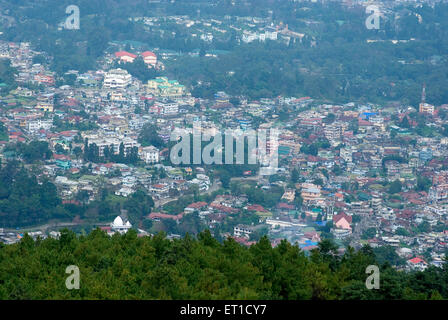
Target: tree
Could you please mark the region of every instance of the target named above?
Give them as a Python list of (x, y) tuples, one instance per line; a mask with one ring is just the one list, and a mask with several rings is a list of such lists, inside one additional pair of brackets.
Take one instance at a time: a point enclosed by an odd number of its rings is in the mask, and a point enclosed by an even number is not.
[(324, 183), (322, 178), (315, 178), (313, 181), (314, 184), (321, 186), (323, 186)]
[(318, 245), (319, 251), (323, 254), (336, 253), (338, 247), (334, 242), (333, 240), (329, 239), (324, 239), (326, 240), (322, 240)]
[(362, 233), (361, 238), (364, 239), (371, 239), (375, 237), (377, 231), (376, 228), (372, 228), (374, 227), (370, 228), (369, 228)]
[(17, 85), (15, 81), (15, 76), (18, 72), (17, 69), (13, 68), (11, 65), (11, 61), (8, 59), (0, 59), (0, 81), (3, 85), (0, 89), (0, 93), (1, 95), (5, 95), (16, 88), (17, 88)]
[(318, 152), (318, 148), (316, 144), (312, 144), (308, 146), (306, 145), (302, 145), (300, 151), (300, 152), (311, 155), (316, 156), (317, 156)]
[(293, 183), (297, 183), (299, 181), (300, 175), (297, 169), (298, 168), (294, 168), (291, 173), (291, 182)]
[(83, 203), (85, 203), (89, 200), (90, 196), (88, 191), (84, 190), (80, 190), (76, 195), (76, 200), (78, 200)]
[(142, 218), (150, 214), (151, 210), (154, 206), (154, 202), (151, 196), (147, 195), (145, 191), (141, 190), (137, 190), (137, 191), (130, 195), (126, 201), (123, 206), (128, 211), (128, 215), (129, 219), (133, 225), (138, 225)]
[(146, 123), (143, 127), (138, 137), (138, 142), (142, 144), (142, 146), (155, 146), (156, 148), (160, 148), (165, 146), (165, 145), (164, 141), (160, 138), (157, 132), (157, 128), (153, 125), (149, 123)]
[(7, 141), (9, 140), (8, 131), (6, 127), (3, 122), (0, 121), (0, 141)]
[(32, 141), (28, 144), (18, 142), (15, 146), (10, 147), (18, 152), (23, 158), (27, 162), (32, 162), (42, 160), (50, 159), (52, 156), (52, 152), (49, 148), (47, 141)]
[(78, 146), (74, 148), (73, 149), (73, 154), (77, 157), (75, 158), (79, 158), (82, 154), (83, 153), (81, 148)]
[(401, 227), (400, 227), (396, 229), (395, 233), (396, 235), (405, 236), (409, 236), (410, 234), (407, 230)]
[(335, 120), (335, 115), (333, 113), (329, 113), (323, 120), (324, 123), (329, 124), (333, 123)]
[(220, 180), (222, 184), (222, 187), (227, 189), (228, 187), (229, 189), (229, 186), (231, 178), (228, 174), (224, 173), (220, 175)]
[(400, 181), (398, 180), (394, 180), (390, 185), (388, 190), (389, 194), (395, 194), (401, 192), (402, 188), (402, 185)]
[(148, 67), (144, 62), (143, 57), (139, 56), (131, 63), (126, 63), (116, 64), (115, 67), (119, 67), (126, 70), (134, 77), (145, 83), (149, 80), (154, 78), (158, 76), (157, 71), (153, 68), (148, 68)]
[(119, 150), (118, 159), (119, 162), (123, 162), (125, 158), (125, 150), (123, 142), (121, 142), (119, 146)]
[(402, 128), (410, 128), (410, 123), (409, 125), (408, 117), (406, 116), (404, 116), (401, 121), (399, 125)]
[(390, 246), (380, 246), (382, 247), (374, 248), (373, 251), (374, 251), (377, 262), (381, 265), (388, 263), (391, 265), (396, 265), (394, 266), (402, 265), (406, 262), (405, 261), (404, 259), (399, 257), (394, 247)]
[(55, 149), (56, 153), (61, 154), (67, 153), (66, 152), (64, 148), (63, 148), (61, 144), (57, 143), (59, 144), (56, 144)]
[(417, 181), (416, 190), (419, 191), (428, 191), (432, 184), (431, 180), (429, 178), (421, 176), (419, 176), (418, 178), (417, 176)]
[(418, 226), (418, 228), (419, 232), (424, 233), (430, 232), (431, 231), (431, 227), (428, 221), (425, 221), (421, 222)]
[(236, 106), (240, 105), (240, 101), (239, 99), (235, 97), (231, 97), (229, 100), (229, 101), (232, 105)]

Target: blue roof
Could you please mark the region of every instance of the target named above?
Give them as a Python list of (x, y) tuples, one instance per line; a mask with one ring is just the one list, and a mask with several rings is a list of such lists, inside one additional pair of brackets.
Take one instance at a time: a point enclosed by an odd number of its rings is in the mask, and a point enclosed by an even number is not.
[(314, 242), (310, 240), (305, 240), (305, 243), (304, 244), (300, 244), (299, 247), (302, 248), (310, 246), (317, 246), (318, 243), (316, 242)]

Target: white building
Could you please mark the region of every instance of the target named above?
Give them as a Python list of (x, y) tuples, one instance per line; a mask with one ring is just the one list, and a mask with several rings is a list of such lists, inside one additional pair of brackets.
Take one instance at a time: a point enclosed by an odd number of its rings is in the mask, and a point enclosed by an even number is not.
[(141, 150), (140, 155), (142, 160), (149, 164), (156, 163), (160, 162), (159, 161), (159, 151), (156, 147), (152, 146), (147, 146), (149, 147), (145, 147), (141, 148)]
[(200, 39), (206, 42), (212, 42), (214, 37), (213, 34), (209, 33), (205, 33), (207, 34), (201, 34)]
[(265, 33), (265, 38), (271, 40), (277, 40), (278, 38), (278, 33), (275, 28), (266, 28)]
[(125, 186), (119, 189), (120, 190), (115, 191), (115, 195), (126, 197), (127, 197), (133, 193), (134, 191), (133, 189)]
[(125, 224), (123, 220), (120, 216), (117, 216), (111, 224), (111, 231), (121, 233), (119, 234), (123, 234), (127, 233), (130, 228), (132, 228), (132, 226), (128, 220)]
[(176, 103), (170, 103), (166, 104), (163, 104), (162, 106), (163, 110), (163, 114), (166, 115), (174, 115), (178, 114), (178, 104)]
[(243, 32), (241, 40), (246, 43), (249, 43), (255, 41), (260, 41), (265, 43), (266, 39), (273, 40), (277, 40), (278, 38), (278, 32), (273, 28), (267, 28), (264, 33), (262, 33), (246, 31)]
[(241, 225), (241, 224), (234, 227), (234, 236), (239, 237), (244, 237), (248, 239), (250, 238), (250, 236), (253, 232), (252, 228), (249, 226)]
[(331, 231), (335, 238), (338, 239), (343, 239), (350, 236), (352, 232), (351, 233), (351, 229), (345, 229), (333, 228)]
[(353, 150), (350, 148), (341, 148), (340, 151), (340, 156), (344, 161), (348, 163), (352, 162), (352, 158)]
[(329, 125), (325, 126), (324, 131), (325, 136), (328, 140), (333, 141), (339, 140), (341, 136), (341, 130), (340, 126), (333, 124), (331, 125)]
[(48, 130), (53, 126), (53, 120), (49, 119), (39, 119), (35, 120), (32, 120), (28, 122), (27, 123), (28, 131), (31, 132), (35, 132), (41, 129)]
[(282, 228), (291, 227), (306, 227), (306, 224), (302, 224), (297, 222), (298, 221), (288, 221), (283, 219), (277, 218), (276, 219), (272, 218), (267, 218), (265, 222), (266, 224), (270, 226), (270, 228), (274, 228), (278, 227)]
[(249, 43), (255, 41), (255, 40), (259, 40), (259, 37), (257, 33), (253, 33), (248, 31), (244, 31), (242, 35), (242, 41), (246, 43)]
[(104, 88), (124, 88), (128, 86), (131, 82), (132, 77), (131, 76), (127, 71), (119, 68), (117, 69), (113, 69), (106, 73), (105, 76), (103, 84)]
[(121, 143), (123, 143), (124, 149), (124, 154), (127, 155), (130, 150), (134, 147), (140, 148), (140, 144), (134, 139), (129, 137), (115, 136), (109, 137), (102, 135), (95, 134), (93, 135), (84, 135), (88, 140), (89, 145), (94, 144), (98, 147), (99, 151), (99, 156), (104, 156), (104, 151), (107, 146), (110, 152), (112, 151), (114, 155), (119, 153), (119, 148)]

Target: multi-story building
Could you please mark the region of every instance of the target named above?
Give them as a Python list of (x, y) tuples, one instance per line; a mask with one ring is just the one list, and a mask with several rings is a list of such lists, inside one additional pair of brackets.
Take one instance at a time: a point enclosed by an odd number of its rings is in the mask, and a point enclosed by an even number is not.
[(348, 163), (352, 162), (352, 158), (353, 150), (350, 148), (341, 148), (340, 151), (340, 156), (344, 161)]
[(354, 202), (350, 203), (349, 207), (352, 214), (360, 215), (364, 216), (365, 215), (370, 215), (373, 211), (373, 209), (369, 207), (369, 204), (365, 202), (360, 202), (362, 201), (358, 202)]
[(429, 193), (429, 198), (432, 200), (443, 200), (448, 198), (448, 184), (439, 184), (441, 185), (434, 186), (430, 188)]
[(106, 73), (103, 84), (104, 88), (124, 88), (128, 86), (131, 82), (132, 78), (130, 74), (125, 70), (119, 68), (117, 69), (113, 69)]
[(99, 152), (99, 156), (104, 156), (104, 151), (106, 147), (115, 154), (119, 153), (120, 144), (123, 143), (125, 156), (133, 147), (139, 148), (140, 144), (136, 140), (129, 137), (110, 137), (94, 134), (96, 135), (87, 135), (84, 137), (88, 139), (89, 145), (94, 144), (98, 145)]
[(143, 58), (145, 64), (149, 66), (147, 67), (155, 67), (157, 63), (157, 55), (150, 51), (146, 51), (141, 54)]
[(378, 195), (374, 195), (376, 196), (373, 196), (370, 202), (372, 207), (373, 211), (374, 214), (378, 214), (381, 210), (382, 204), (382, 198)]
[(125, 51), (115, 52), (115, 57), (119, 59), (121, 61), (119, 62), (132, 63), (136, 59), (137, 55)]
[(147, 146), (149, 147), (145, 147), (141, 148), (140, 155), (142, 159), (143, 160), (147, 163), (150, 164), (159, 162), (159, 151), (156, 147), (152, 146)]
[(304, 201), (310, 201), (319, 199), (321, 196), (321, 192), (320, 188), (316, 185), (307, 183), (303, 183), (302, 186), (301, 195)]
[(352, 233), (350, 229), (338, 229), (334, 228), (336, 229), (332, 229), (332, 231), (331, 231), (335, 238), (341, 240), (339, 239), (343, 239), (349, 237)]
[(49, 101), (39, 101), (36, 106), (36, 110), (37, 109), (41, 111), (48, 112), (53, 112), (54, 108), (53, 102)]
[(341, 134), (341, 130), (340, 126), (333, 124), (331, 125), (329, 125), (325, 126), (324, 131), (325, 136), (332, 144), (339, 140), (340, 140)]
[(54, 85), (55, 81), (53, 76), (52, 75), (40, 74), (36, 74), (34, 77), (34, 82), (36, 82), (40, 84), (50, 85)]
[(400, 165), (398, 161), (392, 160), (390, 160), (385, 162), (385, 166), (387, 170), (387, 172), (389, 176), (393, 176), (399, 174), (400, 170)]
[(277, 40), (278, 38), (278, 33), (276, 29), (272, 28), (266, 28), (265, 33), (261, 32), (261, 33), (256, 32), (244, 31), (241, 37), (241, 40), (246, 43), (249, 43), (255, 41), (261, 41), (263, 42), (267, 40), (265, 39), (273, 40)]
[(421, 113), (425, 113), (434, 114), (435, 107), (434, 106), (423, 102), (419, 104), (419, 112)]
[(37, 120), (32, 120), (27, 122), (27, 128), (29, 132), (35, 132), (41, 129), (47, 130), (50, 129), (53, 125), (53, 120), (51, 119), (35, 119)]
[(248, 31), (244, 31), (242, 35), (242, 36), (241, 40), (246, 43), (248, 43), (252, 42), (256, 40), (259, 40), (259, 34), (250, 32)]
[(169, 80), (165, 77), (158, 77), (155, 79), (149, 80), (145, 86), (148, 93), (158, 96), (163, 97), (173, 98), (177, 97), (181, 97), (186, 94), (185, 86), (180, 84), (177, 80)]
[(433, 156), (432, 150), (429, 148), (425, 148), (419, 152), (419, 156), (420, 160), (424, 161), (425, 162), (431, 160)]
[(238, 237), (242, 237), (249, 238), (253, 231), (251, 227), (249, 226), (241, 225), (241, 224), (234, 227), (234, 236)]
[(178, 114), (179, 107), (177, 103), (167, 103), (162, 105), (163, 114), (166, 115), (174, 115)]

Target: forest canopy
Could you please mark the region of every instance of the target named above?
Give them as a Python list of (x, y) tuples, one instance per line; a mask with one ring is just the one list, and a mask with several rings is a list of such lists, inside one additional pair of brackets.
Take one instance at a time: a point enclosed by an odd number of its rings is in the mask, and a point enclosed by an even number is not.
[[(442, 268), (431, 267), (423, 272), (408, 273), (396, 271), (387, 264), (380, 265), (380, 288), (368, 290), (365, 285), (367, 276), (365, 271), (367, 266), (377, 264), (374, 252), (369, 246), (357, 251), (350, 247), (343, 256), (337, 255), (334, 243), (326, 239), (308, 256), (296, 246), (284, 241), (274, 248), (265, 236), (249, 248), (242, 246), (229, 237), (221, 243), (212, 237), (208, 230), (194, 238), (188, 235), (179, 240), (168, 240), (163, 233), (150, 237), (138, 237), (133, 229), (124, 235), (110, 236), (98, 229), (88, 235), (78, 237), (71, 231), (63, 230), (59, 240), (51, 238), (34, 241), (27, 234), (18, 244), (0, 246), (0, 299), (293, 299), (435, 299), (448, 298), (448, 269), (446, 265)], [(67, 290), (65, 283), (67, 276), (65, 271), (68, 265), (78, 266), (80, 271), (80, 290)]]

